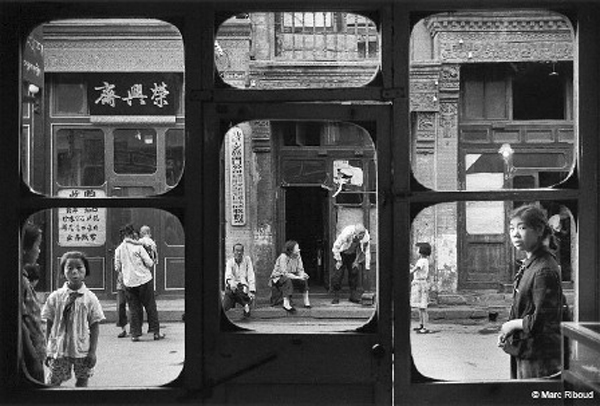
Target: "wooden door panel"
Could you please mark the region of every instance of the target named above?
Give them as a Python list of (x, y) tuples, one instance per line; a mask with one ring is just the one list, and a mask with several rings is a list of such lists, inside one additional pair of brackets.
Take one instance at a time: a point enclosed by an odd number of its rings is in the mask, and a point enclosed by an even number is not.
[(463, 276), (461, 283), (463, 289), (495, 289), (499, 288), (499, 283), (503, 281), (508, 273), (508, 266), (505, 246), (504, 242), (494, 242), (490, 243), (482, 242), (470, 242), (464, 254), (464, 271), (459, 274)]

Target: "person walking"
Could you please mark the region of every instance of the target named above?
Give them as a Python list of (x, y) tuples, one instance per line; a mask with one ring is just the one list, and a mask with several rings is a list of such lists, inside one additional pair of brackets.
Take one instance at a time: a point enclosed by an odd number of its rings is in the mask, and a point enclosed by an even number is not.
[(131, 340), (135, 342), (139, 341), (142, 334), (143, 312), (145, 308), (148, 318), (148, 332), (153, 334), (154, 340), (160, 340), (166, 337), (160, 330), (157, 308), (154, 293), (152, 270), (154, 262), (140, 242), (135, 239), (135, 230), (132, 224), (128, 224), (122, 230), (124, 238), (122, 242), (115, 251), (115, 270), (121, 270), (126, 291), (127, 304), (130, 310), (130, 328)]
[(349, 302), (360, 303), (360, 298), (361, 292), (358, 292), (359, 280), (361, 273), (361, 269), (370, 270), (371, 255), (370, 250), (370, 236), (363, 224), (358, 223), (345, 227), (335, 241), (332, 248), (333, 256), (336, 262), (331, 279), (331, 288), (334, 296), (331, 304), (338, 304), (343, 277), (346, 269), (348, 274), (348, 282), (350, 290)]
[(509, 320), (502, 325), (498, 339), (498, 346), (511, 355), (511, 378), (522, 379), (556, 376), (561, 370), (561, 340), (560, 323), (563, 318), (563, 298), (560, 272), (557, 260), (550, 250), (555, 248), (552, 231), (548, 224), (544, 211), (536, 205), (526, 205), (518, 208), (512, 213), (509, 230), (511, 241), (515, 248), (525, 253), (526, 257), (515, 277), (513, 302), (509, 316)]

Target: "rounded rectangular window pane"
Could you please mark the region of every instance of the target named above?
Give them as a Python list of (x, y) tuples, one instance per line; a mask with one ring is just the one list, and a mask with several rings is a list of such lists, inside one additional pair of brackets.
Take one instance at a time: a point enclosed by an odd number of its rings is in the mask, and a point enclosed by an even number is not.
[(73, 83), (69, 83), (68, 80), (63, 83), (57, 83), (53, 95), (54, 115), (84, 115), (87, 111), (86, 88), (82, 83), (77, 82)]
[(125, 130), (114, 130), (114, 172), (124, 174), (151, 174), (157, 171), (157, 149), (156, 134), (154, 130), (142, 129), (129, 129)]
[[(377, 277), (377, 211), (376, 192), (377, 162), (374, 144), (368, 131), (354, 124), (334, 121), (315, 121), (306, 126), (302, 121), (245, 121), (232, 127), (224, 136), (222, 148), (221, 189), (223, 205), (221, 211), (224, 236), (221, 254), (222, 269), (219, 274), (223, 310), (230, 322), (239, 327), (267, 333), (319, 332), (353, 330), (367, 323), (375, 313)], [(329, 134), (336, 134), (344, 140), (347, 128), (354, 143), (323, 143)], [(313, 141), (311, 147), (299, 148), (288, 140), (300, 140), (310, 133)], [(360, 233), (356, 224), (362, 224), (366, 231), (357, 241), (352, 239)], [(336, 270), (336, 258), (344, 259), (342, 271)], [(357, 258), (359, 266), (352, 270), (352, 259)]]
[(172, 24), (152, 19), (76, 19), (52, 21), (39, 26), (31, 32), (24, 46), (22, 66), (24, 115), (22, 121), (22, 172), (26, 183), (33, 191), (55, 197), (62, 188), (79, 187), (102, 188), (106, 197), (128, 196), (122, 189), (137, 185), (142, 196), (158, 195), (178, 186), (184, 170), (184, 57), (182, 36)]
[(166, 131), (166, 161), (165, 165), (166, 171), (166, 181), (168, 186), (175, 186), (179, 181), (183, 173), (184, 155), (184, 133), (183, 129), (171, 129)]
[[(412, 169), (417, 180), (426, 187), (436, 190), (471, 190), (486, 189), (485, 182), (474, 185), (469, 177), (473, 170), (463, 157), (473, 155), (484, 156), (475, 165), (476, 172), (501, 173), (504, 177), (503, 189), (519, 188), (512, 179), (533, 174), (536, 179), (534, 188), (550, 187), (564, 181), (574, 168), (575, 137), (573, 100), (574, 35), (570, 20), (554, 12), (506, 10), (443, 13), (431, 15), (414, 24), (411, 39), (410, 64), (410, 107), (412, 126)], [(549, 172), (561, 175), (541, 180)]]
[(256, 12), (239, 14), (223, 22), (218, 29), (215, 44), (215, 66), (224, 83), (237, 88), (250, 89), (352, 87), (364, 86), (373, 80), (380, 66), (380, 35), (375, 22), (361, 15), (343, 12)]
[[(85, 347), (89, 339), (89, 326), (87, 322), (64, 330), (61, 310), (68, 299), (67, 287), (78, 288), (61, 267), (61, 258), (80, 258), (82, 252), (86, 259), (82, 263), (87, 273), (80, 291), (91, 306), (75, 306), (75, 311), (90, 311), (85, 314), (76, 313), (72, 320), (97, 320), (99, 331), (97, 350), (98, 361), (88, 387), (104, 388), (160, 386), (175, 380), (181, 372), (185, 358), (184, 334), (186, 329), (181, 317), (184, 313), (185, 283), (183, 226), (177, 217), (165, 210), (137, 207), (130, 208), (98, 207), (61, 207), (35, 213), (26, 220), (21, 231), (23, 278), (21, 283), (26, 293), (26, 313), (32, 316), (28, 321), (28, 332), (33, 341), (51, 357), (58, 357), (60, 349), (53, 343), (70, 332), (84, 331), (78, 342)], [(39, 381), (44, 382), (44, 359), (35, 362), (26, 356), (28, 372)], [(158, 312), (144, 310), (137, 292), (145, 290), (150, 292)], [(45, 320), (51, 323), (49, 346), (45, 346), (45, 339), (41, 329)], [(139, 304), (140, 313), (149, 311), (148, 317), (142, 317), (139, 324), (132, 314)], [(181, 245), (174, 246), (167, 243), (173, 233), (181, 237)], [(75, 377), (62, 382), (61, 388), (75, 387)], [(165, 334), (165, 339), (156, 341), (150, 329)], [(131, 346), (153, 346), (150, 351), (134, 351)], [(131, 292), (129, 305), (125, 303), (125, 288), (135, 288)], [(74, 198), (76, 189), (61, 192), (61, 198), (68, 193)], [(140, 258), (141, 262), (131, 263), (129, 256)], [(139, 342), (131, 342), (134, 336), (139, 338)]]
[[(573, 303), (573, 282), (576, 278), (575, 257), (577, 250), (577, 234), (575, 218), (568, 206), (556, 201), (522, 202), (510, 201), (467, 201), (432, 205), (418, 213), (413, 222), (411, 230), (412, 253), (410, 258), (411, 280), (410, 294), (411, 317), (411, 344), (414, 361), (419, 372), (432, 378), (451, 381), (493, 381), (510, 379), (510, 356), (496, 345), (502, 325), (509, 320), (515, 292), (514, 281), (522, 263), (527, 258), (526, 249), (519, 241), (524, 238), (520, 233), (509, 231), (514, 210), (525, 205), (534, 205), (540, 208), (551, 233), (551, 237), (541, 242), (551, 254), (552, 267), (556, 272), (550, 280), (545, 303), (558, 309), (559, 284), (569, 303)], [(560, 364), (560, 333), (554, 329), (555, 348), (548, 348)], [(524, 317), (533, 307), (522, 306), (528, 310), (518, 316)], [(542, 254), (530, 248), (534, 258)], [(421, 247), (429, 243), (431, 253)], [(525, 283), (516, 288), (526, 291)], [(488, 224), (484, 221), (487, 212)]]
[(98, 129), (81, 129), (74, 128), (70, 129), (61, 129), (56, 132), (56, 162), (57, 168), (56, 181), (58, 185), (67, 187), (74, 186), (100, 186), (104, 184), (105, 180), (105, 156), (104, 133)]

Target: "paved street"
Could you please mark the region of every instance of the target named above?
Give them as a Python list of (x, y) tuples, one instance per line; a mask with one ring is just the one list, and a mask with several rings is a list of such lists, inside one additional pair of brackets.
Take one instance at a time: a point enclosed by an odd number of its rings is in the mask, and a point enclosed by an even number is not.
[[(496, 345), (496, 333), (500, 324), (483, 321), (465, 321), (463, 325), (458, 321), (454, 323), (431, 323), (430, 334), (421, 335), (411, 331), (411, 340), (415, 362), (421, 372), (434, 378), (452, 380), (496, 380), (509, 378), (509, 368), (508, 357)], [(118, 329), (111, 323), (102, 324), (98, 354), (98, 362), (95, 375), (90, 381), (90, 387), (127, 387), (156, 386), (165, 384), (176, 378), (182, 369), (185, 356), (184, 349), (184, 332), (185, 324), (180, 322), (168, 322), (160, 325), (167, 336), (165, 340), (153, 341), (152, 335), (144, 335), (141, 341), (136, 343), (127, 338), (117, 338)], [(357, 320), (321, 320), (288, 317), (279, 319), (264, 319), (245, 321), (242, 325), (265, 333), (287, 331), (305, 332), (310, 331), (339, 331), (357, 327)], [(73, 379), (62, 386), (71, 387), (75, 384)]]
[[(139, 342), (131, 342), (130, 337), (124, 338), (117, 338), (117, 334), (121, 331), (113, 324), (101, 324), (98, 350), (97, 354), (98, 360), (95, 370), (95, 374), (89, 381), (89, 387), (133, 387), (158, 386), (169, 382), (176, 378), (182, 370), (184, 358), (184, 323), (161, 323), (161, 330), (167, 335), (164, 340), (154, 341), (152, 334), (144, 334)], [(61, 386), (65, 387), (73, 387), (76, 380), (72, 379)], [(144, 329), (148, 327), (145, 323)]]
[(434, 378), (446, 380), (468, 380), (482, 381), (510, 379), (509, 356), (496, 346), (497, 332), (502, 322), (470, 321), (466, 325), (459, 321), (455, 323), (430, 324), (431, 334), (421, 334), (411, 331), (411, 342), (415, 364), (421, 373)]

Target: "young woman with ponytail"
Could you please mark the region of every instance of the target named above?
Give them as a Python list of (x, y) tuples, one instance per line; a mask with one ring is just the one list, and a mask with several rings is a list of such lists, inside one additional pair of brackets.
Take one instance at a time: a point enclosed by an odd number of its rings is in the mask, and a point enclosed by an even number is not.
[(543, 209), (535, 205), (526, 205), (518, 208), (512, 213), (510, 223), (510, 238), (515, 248), (524, 252), (526, 257), (515, 277), (513, 303), (508, 321), (503, 324), (498, 339), (498, 346), (511, 355), (511, 378), (520, 379), (559, 376), (561, 369), (561, 346), (560, 323), (562, 319), (562, 294), (560, 270), (558, 263), (552, 251), (556, 249), (553, 234)]

